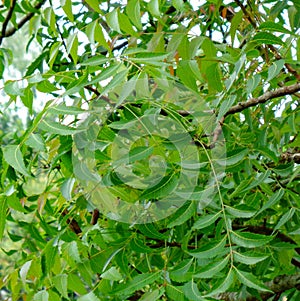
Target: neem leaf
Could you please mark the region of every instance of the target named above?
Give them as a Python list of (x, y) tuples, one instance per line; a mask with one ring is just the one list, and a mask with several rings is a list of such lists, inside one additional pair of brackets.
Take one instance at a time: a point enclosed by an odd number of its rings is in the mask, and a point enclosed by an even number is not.
[(232, 215), (232, 216), (240, 218), (249, 218), (255, 215), (256, 211), (253, 208), (243, 204), (239, 205), (238, 205), (235, 207), (226, 206), (226, 211)]
[(204, 301), (208, 299), (203, 298), (201, 295), (196, 283), (192, 280), (190, 281), (184, 285), (183, 289), (185, 296), (189, 299), (187, 300), (196, 301)]
[(168, 223), (167, 227), (170, 228), (183, 224), (185, 222), (195, 214), (196, 210), (196, 203), (193, 201), (186, 203), (177, 210), (172, 216), (169, 223)]
[(100, 301), (100, 299), (94, 294), (95, 293), (91, 291), (91, 292), (78, 298), (78, 301)]
[(197, 278), (212, 278), (218, 273), (226, 267), (229, 260), (229, 256), (226, 256), (225, 258), (216, 262), (214, 262), (202, 268), (201, 269), (199, 273), (194, 274), (194, 277)]
[(271, 236), (266, 236), (264, 235), (247, 232), (233, 232), (232, 230), (231, 234), (231, 238), (233, 242), (239, 246), (250, 248), (259, 247), (265, 245), (273, 239), (273, 237)]
[(192, 228), (193, 229), (202, 229), (209, 226), (215, 222), (219, 217), (221, 214), (221, 212), (217, 212), (216, 214), (210, 214), (200, 217), (194, 224)]
[(178, 182), (178, 178), (177, 174), (173, 172), (173, 173), (170, 174), (162, 178), (162, 179), (159, 183), (154, 186), (150, 188), (145, 190), (141, 195), (140, 198), (143, 199), (156, 199), (167, 195), (173, 191), (176, 187)]
[(243, 284), (247, 286), (258, 290), (267, 292), (271, 292), (264, 284), (257, 280), (257, 278), (253, 275), (247, 272), (242, 271), (235, 268), (237, 277)]
[(53, 114), (73, 115), (77, 115), (85, 112), (87, 111), (80, 108), (73, 106), (66, 106), (66, 105), (62, 103), (55, 106), (50, 107), (47, 112)]
[(189, 259), (191, 260), (185, 260), (180, 263), (176, 266), (174, 270), (170, 271), (170, 276), (171, 280), (178, 282), (185, 282), (188, 280), (186, 279), (191, 279), (192, 275), (189, 275), (189, 270), (192, 264), (194, 259)]
[(17, 171), (26, 176), (30, 177), (30, 175), (26, 168), (23, 160), (23, 156), (20, 150), (20, 146), (18, 145), (8, 145), (3, 147), (2, 146), (3, 155), (6, 162), (10, 165)]
[(205, 297), (208, 296), (212, 296), (228, 291), (228, 290), (232, 284), (234, 280), (234, 273), (232, 269), (231, 269), (225, 278), (220, 281), (213, 289), (210, 293), (205, 295)]
[(253, 37), (252, 41), (260, 45), (262, 44), (266, 44), (273, 45), (275, 44), (284, 46), (285, 44), (282, 39), (270, 33), (266, 32), (259, 32)]
[(131, 294), (136, 291), (141, 289), (147, 285), (151, 284), (160, 278), (161, 274), (160, 270), (159, 272), (151, 273), (146, 273), (138, 275), (134, 277), (129, 281), (125, 283), (120, 285), (114, 290), (114, 294), (119, 295), (126, 296)]
[(57, 122), (51, 121), (47, 121), (43, 120), (39, 125), (39, 128), (42, 130), (52, 134), (67, 135), (72, 135), (81, 132), (82, 130), (77, 129), (61, 124)]
[(249, 265), (258, 263), (259, 262), (264, 260), (269, 257), (268, 256), (256, 254), (252, 252), (243, 253), (239, 253), (235, 251), (233, 254), (234, 258), (235, 261)]
[(197, 249), (190, 252), (188, 253), (192, 256), (198, 258), (211, 258), (215, 257), (219, 254), (224, 251), (224, 249), (226, 242), (226, 238), (225, 236), (222, 240), (209, 243), (208, 243), (201, 247)]

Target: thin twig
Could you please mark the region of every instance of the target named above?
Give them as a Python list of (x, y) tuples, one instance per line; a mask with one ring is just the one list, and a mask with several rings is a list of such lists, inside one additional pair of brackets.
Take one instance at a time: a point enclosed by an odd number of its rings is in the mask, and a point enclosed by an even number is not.
[(2, 43), (3, 39), (5, 36), (7, 27), (9, 22), (12, 17), (14, 9), (16, 4), (16, 0), (12, 0), (11, 3), (11, 4), (6, 17), (3, 23), (1, 32), (0, 41), (0, 46)]
[[(18, 22), (16, 27), (9, 28), (7, 31), (6, 29), (4, 34), (2, 34), (1, 39), (12, 36), (15, 32), (25, 25), (35, 14), (34, 12), (30, 12)], [(46, 1), (47, 0), (42, 0), (41, 2), (37, 3), (33, 8), (37, 10), (40, 9), (42, 6)]]

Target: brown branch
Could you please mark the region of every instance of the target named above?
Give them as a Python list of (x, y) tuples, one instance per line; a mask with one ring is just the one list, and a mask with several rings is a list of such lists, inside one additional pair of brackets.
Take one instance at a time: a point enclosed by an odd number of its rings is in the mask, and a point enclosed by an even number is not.
[(100, 214), (98, 209), (94, 209), (92, 215), (91, 223), (92, 225), (96, 225), (99, 218)]
[[(5, 32), (1, 37), (2, 39), (8, 37), (12, 36), (15, 32), (25, 25), (35, 14), (34, 12), (30, 12), (21, 19), (17, 25), (17, 27), (13, 27), (7, 30), (5, 30)], [(37, 3), (33, 8), (37, 10), (40, 9), (42, 6), (46, 1), (47, 0), (42, 0), (41, 2)]]
[(3, 23), (1, 32), (0, 41), (0, 46), (2, 43), (3, 39), (5, 36), (7, 27), (9, 22), (12, 17), (14, 9), (16, 4), (16, 0), (12, 0), (11, 3), (11, 4), (6, 17)]
[(235, 3), (240, 7), (243, 12), (243, 13), (246, 18), (254, 28), (257, 28), (257, 26), (255, 22), (250, 14), (247, 10), (245, 6), (238, 0), (235, 0)]
[[(278, 276), (274, 279), (271, 281), (265, 283), (266, 287), (267, 287), (274, 292), (262, 292), (261, 291), (260, 296), (263, 301), (267, 300), (271, 297), (278, 295), (293, 288), (295, 288), (299, 289), (300, 283), (300, 274), (296, 274), (292, 275), (282, 275)], [(258, 299), (257, 298), (248, 294), (245, 299), (245, 297), (244, 296), (240, 296), (239, 293), (233, 292), (225, 292), (216, 297), (221, 300), (228, 301), (237, 301), (241, 300), (246, 301), (255, 301)]]
[(229, 115), (234, 114), (238, 112), (240, 112), (250, 107), (255, 106), (259, 104), (262, 104), (268, 101), (268, 100), (292, 94), (300, 91), (300, 83), (297, 83), (292, 85), (279, 88), (275, 90), (271, 91), (269, 91), (260, 96), (256, 98), (252, 98), (245, 102), (241, 102), (236, 105), (232, 107), (225, 113), (224, 117), (226, 117)]
[[(82, 233), (82, 231), (78, 223), (75, 219), (71, 218), (68, 217), (66, 223), (67, 221), (67, 223), (72, 231), (76, 234), (78, 234)], [(62, 216), (67, 216), (69, 213), (67, 209), (64, 209), (63, 213), (62, 211)]]

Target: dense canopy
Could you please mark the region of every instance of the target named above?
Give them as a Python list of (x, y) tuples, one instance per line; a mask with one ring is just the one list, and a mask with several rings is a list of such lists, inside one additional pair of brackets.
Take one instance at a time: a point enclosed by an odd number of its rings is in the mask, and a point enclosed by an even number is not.
[(194, 301), (211, 300), (299, 300), (300, 276), (300, 166), (299, 106), (300, 92), (300, 1), (248, 0), (222, 1), (148, 0), (108, 1), (86, 0), (79, 1), (63, 0), (4, 0), (0, 8), (0, 75), (1, 79), (0, 166), (0, 299), (45, 301), (154, 300)]

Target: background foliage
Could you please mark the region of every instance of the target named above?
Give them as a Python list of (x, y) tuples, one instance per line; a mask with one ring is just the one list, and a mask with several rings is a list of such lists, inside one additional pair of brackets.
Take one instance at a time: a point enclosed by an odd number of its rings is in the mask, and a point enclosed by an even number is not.
[[(0, 71), (3, 99), (0, 128), (1, 145), (0, 214), (1, 259), (0, 284), (12, 300), (52, 300), (257, 300), (298, 300), (300, 283), (299, 210), (300, 115), (299, 110), (300, 7), (298, 1), (195, 1), (131, 0), (124, 2), (88, 0), (82, 1), (28, 1), (4, 0), (0, 10)], [(129, 151), (130, 165), (123, 171), (127, 181), (134, 174), (131, 186), (117, 177), (113, 156), (115, 139), (138, 127), (140, 121), (152, 116), (154, 121), (166, 118), (179, 124), (195, 143), (200, 164), (193, 164), (183, 178), (189, 188), (191, 174), (198, 173), (196, 184), (186, 194), (186, 202), (175, 213), (159, 221), (143, 224), (117, 222), (102, 212), (105, 193), (100, 191), (97, 203), (91, 201), (92, 192), (86, 193), (87, 183), (94, 183), (95, 172), (89, 168), (90, 158), (114, 197), (130, 203), (140, 200), (147, 204), (163, 199), (175, 190), (182, 167), (178, 153), (160, 132), (137, 140)], [(14, 57), (19, 57), (17, 33), (29, 53), (41, 49), (26, 67), (16, 64), (18, 78), (10, 78), (6, 72)], [(142, 180), (151, 174), (152, 158), (163, 157), (166, 164), (163, 176), (158, 175), (157, 185), (148, 188)], [(226, 151), (226, 158), (216, 163), (211, 160), (218, 147)], [(20, 101), (25, 108), (18, 112), (24, 125), (9, 108)], [(210, 120), (208, 132), (205, 124), (198, 123), (204, 113)], [(215, 193), (207, 193), (207, 183), (212, 177)], [(223, 166), (224, 175), (215, 173), (216, 166)]]

